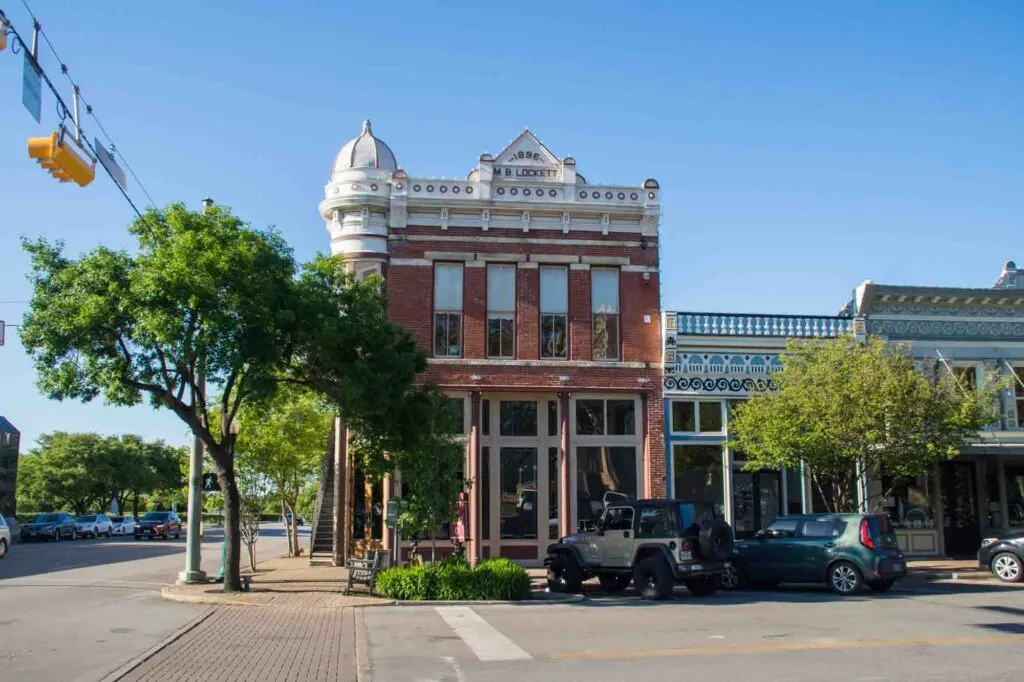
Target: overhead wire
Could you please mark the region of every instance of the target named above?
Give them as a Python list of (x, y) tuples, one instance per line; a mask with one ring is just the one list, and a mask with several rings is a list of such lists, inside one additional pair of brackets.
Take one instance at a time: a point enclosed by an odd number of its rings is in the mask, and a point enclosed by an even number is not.
[[(60, 57), (53, 43), (42, 29), (40, 21), (26, 1), (21, 0), (22, 4), (33, 20), (34, 28), (39, 34), (59, 64), (61, 71), (71, 84), (81, 102), (85, 107), (86, 112), (95, 123), (110, 147), (111, 153), (116, 156), (135, 181), (154, 209), (160, 214), (155, 201), (113, 140), (105, 127), (96, 115), (92, 105), (82, 96), (80, 87), (70, 75), (68, 66)], [(63, 121), (74, 115), (40, 64), (36, 55), (32, 54), (28, 45), (15, 28), (11, 20), (7, 19), (8, 26), (16, 41), (26, 53), (56, 99), (58, 106), (58, 114)], [(137, 216), (152, 230), (152, 226), (122, 185), (104, 163), (99, 163)], [(81, 137), (85, 137), (85, 132), (79, 120), (75, 120), (76, 133)]]

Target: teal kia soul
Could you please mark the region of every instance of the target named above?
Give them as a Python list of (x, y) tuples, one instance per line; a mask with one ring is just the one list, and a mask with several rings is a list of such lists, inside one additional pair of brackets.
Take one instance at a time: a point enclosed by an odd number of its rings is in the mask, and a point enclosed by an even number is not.
[(769, 587), (782, 583), (826, 583), (833, 592), (844, 596), (857, 593), (867, 586), (882, 593), (907, 574), (907, 562), (898, 548), (897, 539), (888, 518), (883, 515), (861, 514), (816, 514), (777, 518), (752, 539), (735, 543), (732, 560), (720, 580), (723, 588), (734, 589), (747, 585)]

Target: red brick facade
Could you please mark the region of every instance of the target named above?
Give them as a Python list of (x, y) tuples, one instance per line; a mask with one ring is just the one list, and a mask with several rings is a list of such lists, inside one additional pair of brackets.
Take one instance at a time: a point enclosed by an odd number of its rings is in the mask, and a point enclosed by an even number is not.
[[(591, 187), (576, 174), (575, 160), (558, 160), (527, 130), (496, 158), (485, 155), (466, 182), (409, 177), (402, 171), (347, 169), (336, 173), (322, 209), (332, 235), (332, 251), (363, 263), (382, 259), (391, 318), (412, 333), (431, 359), (423, 378), (465, 402), (468, 476), (472, 481), (468, 540), (471, 557), (504, 556), (525, 561), (539, 561), (547, 540), (574, 531), (610, 491), (642, 497), (666, 494), (662, 385), (658, 251), (659, 185), (650, 179), (640, 187)], [(455, 356), (435, 357), (434, 276), (439, 263), (462, 265), (461, 326)], [(513, 357), (488, 358), (488, 265), (513, 266), (514, 311), (505, 311), (505, 321), (514, 320)], [(567, 359), (542, 358), (541, 269), (545, 265), (565, 268)], [(618, 358), (594, 360), (593, 269), (617, 270)], [(378, 209), (358, 209), (359, 202), (377, 202), (373, 194), (386, 181), (391, 209), (385, 223), (375, 222)], [(603, 300), (614, 297), (604, 274)], [(374, 259), (364, 257), (370, 247), (378, 251)], [(494, 274), (507, 278), (508, 269), (497, 269)], [(613, 303), (601, 313), (615, 315)]]

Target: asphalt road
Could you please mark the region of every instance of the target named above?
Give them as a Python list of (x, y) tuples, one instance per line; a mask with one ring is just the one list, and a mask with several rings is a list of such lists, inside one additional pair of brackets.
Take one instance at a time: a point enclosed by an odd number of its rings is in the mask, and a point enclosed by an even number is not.
[[(207, 607), (166, 602), (159, 597), (159, 588), (175, 580), (185, 564), (185, 540), (135, 542), (132, 538), (111, 538), (70, 542), (15, 544), (0, 564), (0, 680), (30, 680), (42, 682), (94, 682), (136, 656), (154, 646), (182, 626), (203, 613)], [(280, 524), (269, 524), (257, 544), (258, 560), (270, 559), (287, 551), (284, 527)], [(213, 576), (219, 569), (222, 535), (219, 529), (209, 529), (203, 542), (203, 569)]]
[(371, 608), (362, 610), (362, 630), (374, 682), (441, 681), (464, 682), (542, 680), (605, 682), (632, 679), (816, 682), (826, 680), (917, 682), (927, 680), (1020, 680), (1024, 675), (1024, 588), (960, 585), (899, 590), (883, 596), (871, 595), (840, 599), (815, 588), (741, 592), (696, 599), (681, 589), (674, 599), (659, 603), (644, 602), (634, 597), (599, 597), (576, 604), (555, 605), (431, 606)]

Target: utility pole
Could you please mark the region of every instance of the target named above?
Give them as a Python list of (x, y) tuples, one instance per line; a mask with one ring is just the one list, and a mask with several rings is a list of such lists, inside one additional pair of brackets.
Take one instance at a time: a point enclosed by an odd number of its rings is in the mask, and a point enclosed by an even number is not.
[[(201, 570), (201, 533), (203, 470), (203, 444), (198, 436), (194, 436), (190, 458), (189, 476), (188, 515), (186, 539), (186, 561), (185, 570), (179, 573), (178, 583), (194, 583), (205, 582), (207, 578), (206, 573)], [(199, 394), (205, 397), (206, 386), (205, 375), (205, 356), (197, 360)], [(213, 205), (213, 200), (208, 198), (201, 201), (204, 210), (209, 210)]]

